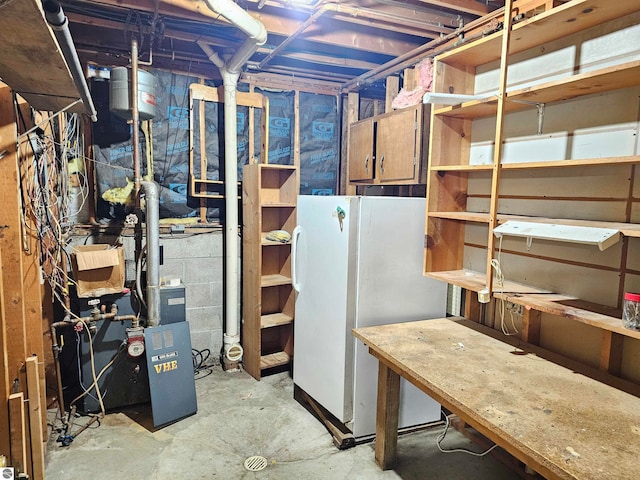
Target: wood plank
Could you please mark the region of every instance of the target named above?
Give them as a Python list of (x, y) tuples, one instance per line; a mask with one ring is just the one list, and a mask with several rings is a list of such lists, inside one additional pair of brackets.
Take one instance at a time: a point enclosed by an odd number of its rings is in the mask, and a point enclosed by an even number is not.
[[(476, 292), (486, 287), (485, 281), (486, 277), (484, 273), (464, 270), (460, 270), (433, 272), (427, 272), (426, 275), (427, 276)], [(501, 290), (502, 294), (515, 294), (522, 295), (526, 294), (551, 294), (551, 291), (540, 289), (536, 287), (505, 280), (503, 288)], [(494, 291), (494, 296), (499, 299), (498, 292)], [(505, 298), (509, 301), (514, 301), (510, 298)], [(533, 295), (531, 298), (536, 298)]]
[[(7, 319), (5, 314), (4, 301), (4, 291), (2, 274), (0, 276), (0, 399), (1, 405), (7, 405), (10, 393), (10, 385), (7, 349), (6, 344), (7, 340)], [(9, 412), (8, 408), (0, 408), (0, 451), (4, 452), (8, 452), (10, 448), (9, 421)], [(2, 255), (2, 251), (0, 248), (0, 267), (3, 267)], [(1, 234), (4, 227), (0, 227), (0, 234)]]
[(46, 415), (46, 410), (40, 402), (41, 398), (40, 387), (40, 378), (38, 361), (37, 357), (31, 356), (26, 361), (26, 368), (28, 399), (30, 438), (32, 469), (32, 476), (33, 480), (44, 480), (45, 476), (45, 462), (42, 423), (42, 417)]
[(391, 112), (393, 99), (398, 95), (400, 88), (399, 84), (399, 80), (400, 80), (398, 76), (390, 76), (386, 78), (385, 83), (386, 87), (385, 92), (385, 112)]
[[(509, 54), (511, 55), (545, 43), (549, 42), (626, 15), (638, 11), (638, 4), (636, 0), (618, 0), (614, 2), (607, 0), (574, 0), (516, 24), (513, 29), (514, 33), (514, 41), (510, 44)], [(501, 54), (499, 48), (503, 32), (499, 31), (446, 54), (439, 56), (438, 60), (453, 64), (478, 66), (499, 59)]]
[[(640, 339), (640, 331), (628, 329), (623, 326), (619, 309), (594, 304), (577, 298), (573, 296), (554, 293), (548, 293), (520, 292), (515, 294), (494, 292), (494, 296), (525, 307), (572, 320), (625, 336)], [(609, 315), (600, 312), (609, 311)]]
[(3, 265), (11, 267), (2, 268), (0, 273), (3, 277), (3, 303), (5, 310), (7, 332), (12, 332), (4, 339), (8, 357), (8, 373), (10, 382), (17, 378), (24, 389), (24, 373), (20, 371), (27, 354), (27, 332), (25, 320), (25, 296), (23, 287), (24, 271), (23, 261), (22, 208), (20, 200), (20, 178), (16, 147), (17, 129), (14, 119), (14, 106), (11, 90), (4, 85), (0, 90), (0, 152), (6, 152), (0, 160), (0, 216), (4, 227), (0, 236), (0, 248)]
[(614, 375), (619, 376), (621, 370), (624, 336), (620, 334), (607, 330), (602, 330), (602, 342), (600, 356), (600, 368)]
[(602, 471), (609, 478), (636, 478), (638, 467), (635, 449), (628, 447), (637, 443), (637, 434), (628, 426), (640, 424), (640, 398), (601, 382), (600, 378), (616, 378), (553, 355), (545, 356), (543, 350), (523, 343), (518, 339), (510, 339), (521, 344), (521, 349), (493, 337), (497, 332), (464, 319), (438, 319), (354, 329), (353, 334), (369, 347), (370, 353), (454, 413), (471, 426), (548, 479), (585, 479), (602, 478)]
[(469, 222), (486, 223), (490, 223), (490, 217), (488, 213), (476, 212), (465, 212), (455, 211), (451, 212), (433, 211), (428, 212), (428, 217), (452, 220), (464, 221)]
[(261, 328), (268, 328), (283, 325), (291, 324), (293, 321), (293, 317), (284, 313), (277, 313), (266, 315), (261, 315)]
[[(44, 338), (48, 328), (43, 333), (43, 305), (40, 264), (41, 253), (40, 248), (41, 240), (38, 236), (37, 228), (25, 228), (24, 235), (25, 248), (22, 249), (23, 274), (23, 286), (25, 306), (25, 328), (27, 333), (26, 346), (26, 355), (34, 355), (41, 359), (45, 359), (44, 346)], [(33, 168), (25, 169), (24, 165), (34, 165), (33, 151), (28, 142), (23, 141), (19, 144), (20, 152), (20, 157), (22, 175), (20, 181), (24, 191), (28, 191), (27, 186), (32, 179)], [(21, 132), (32, 127), (30, 108), (26, 103), (21, 103), (19, 107), (27, 124), (21, 126)], [(25, 222), (29, 222), (31, 226), (35, 227), (35, 220), (29, 213), (25, 212)], [(46, 413), (41, 411), (40, 425), (46, 425)], [(44, 378), (41, 378), (41, 389), (46, 388)], [(39, 436), (43, 437), (41, 428)], [(60, 175), (67, 175), (65, 171)]]
[(345, 125), (343, 127), (343, 149), (345, 161), (341, 162), (340, 171), (340, 190), (343, 195), (354, 195), (357, 193), (356, 186), (351, 184), (349, 180), (351, 168), (350, 164), (352, 159), (350, 132), (350, 126), (359, 120), (359, 104), (360, 98), (358, 93), (350, 92), (347, 96), (347, 112)]
[(261, 296), (260, 284), (261, 268), (261, 248), (254, 243), (260, 237), (261, 227), (260, 202), (259, 193), (260, 183), (259, 170), (259, 164), (250, 164), (243, 167), (243, 180), (242, 184), (243, 194), (243, 219), (242, 240), (243, 244), (242, 277), (243, 284), (242, 297), (242, 345), (244, 350), (243, 361), (244, 369), (255, 379), (260, 379), (260, 362), (261, 340), (260, 332)]
[(394, 468), (396, 464), (399, 409), (400, 399), (400, 376), (383, 362), (379, 362), (378, 369), (377, 403), (376, 414), (375, 460), (382, 470), (386, 470)]
[[(548, 104), (554, 102), (564, 101), (582, 96), (605, 92), (637, 85), (637, 79), (640, 75), (640, 60), (575, 75), (565, 78), (520, 89), (508, 90), (505, 112), (513, 112), (525, 109), (536, 108), (533, 104), (521, 102), (530, 102)], [(497, 102), (497, 96), (491, 96), (486, 99), (469, 101), (456, 105), (437, 109), (433, 114), (457, 118), (474, 119), (496, 114)]]
[(28, 437), (24, 404), (24, 394), (20, 392), (11, 394), (8, 399), (9, 420), (10, 451), (10, 463), (15, 469), (17, 473), (28, 473), (28, 464), (27, 449)]
[(541, 313), (540, 311), (526, 308), (524, 308), (522, 318), (522, 332), (521, 337), (523, 341), (535, 345), (539, 345), (540, 341)]
[(506, 97), (506, 90), (508, 77), (509, 55), (512, 24), (512, 0), (505, 0), (505, 11), (503, 22), (503, 27), (501, 53), (500, 74), (498, 85), (498, 100), (497, 104), (493, 156), (493, 168), (491, 186), (491, 193), (489, 205), (489, 224), (487, 244), (486, 275), (486, 283), (490, 293), (493, 289), (494, 273), (492, 267), (496, 238), (493, 233), (493, 229), (497, 226), (497, 220), (502, 162), (502, 156), (504, 148), (504, 132)]
[[(0, 69), (3, 81), (9, 85), (36, 109), (46, 111), (59, 111), (79, 98), (79, 92), (75, 85), (57, 42), (42, 13), (41, 3), (37, 0), (22, 0), (17, 2), (5, 2), (2, 6), (2, 16), (0, 16), (0, 43), (3, 47), (0, 53)], [(81, 102), (72, 111), (84, 112)]]
[(291, 361), (291, 357), (285, 352), (278, 352), (270, 354), (261, 356), (260, 363), (260, 368), (263, 370), (270, 368), (286, 365)]
[(260, 286), (264, 288), (269, 287), (281, 285), (286, 285), (291, 284), (292, 280), (289, 276), (282, 275), (278, 274), (272, 274), (270, 275), (263, 275), (261, 278)]

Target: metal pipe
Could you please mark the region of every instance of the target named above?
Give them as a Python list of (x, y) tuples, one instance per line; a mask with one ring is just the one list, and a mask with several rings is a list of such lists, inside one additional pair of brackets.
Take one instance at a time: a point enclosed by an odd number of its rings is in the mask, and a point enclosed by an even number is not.
[(132, 116), (132, 132), (133, 154), (134, 197), (136, 209), (140, 207), (140, 200), (139, 196), (141, 181), (141, 175), (139, 145), (140, 141), (139, 136), (139, 126), (140, 124), (138, 98), (138, 43), (136, 38), (132, 38), (131, 45), (131, 55), (130, 104)]
[(159, 241), (159, 188), (157, 183), (152, 181), (142, 181), (141, 185), (146, 197), (146, 238), (147, 260), (147, 325), (152, 327), (159, 325), (160, 315), (160, 275), (159, 268), (160, 264)]
[(62, 51), (70, 72), (84, 104), (85, 110), (93, 122), (97, 122), (97, 112), (93, 103), (84, 75), (68, 26), (68, 19), (64, 14), (60, 5), (56, 0), (44, 0), (43, 5), (46, 19), (53, 31)]

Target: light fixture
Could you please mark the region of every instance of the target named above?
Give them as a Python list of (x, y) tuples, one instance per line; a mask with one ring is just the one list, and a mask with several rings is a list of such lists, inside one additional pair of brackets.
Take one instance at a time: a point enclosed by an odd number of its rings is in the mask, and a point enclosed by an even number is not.
[(449, 105), (457, 105), (469, 101), (486, 99), (486, 96), (478, 95), (470, 95), (456, 94), (442, 93), (426, 92), (423, 97), (423, 103)]
[(582, 226), (564, 225), (548, 223), (517, 221), (509, 220), (493, 229), (494, 235), (499, 238), (505, 235), (528, 238), (528, 245), (533, 238), (549, 240), (593, 245), (597, 245), (601, 251), (606, 249), (619, 241), (621, 235), (619, 230), (610, 228), (603, 228)]

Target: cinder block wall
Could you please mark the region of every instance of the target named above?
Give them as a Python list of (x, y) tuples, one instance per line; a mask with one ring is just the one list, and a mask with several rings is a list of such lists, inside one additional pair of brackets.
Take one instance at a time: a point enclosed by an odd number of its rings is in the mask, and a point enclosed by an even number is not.
[(185, 287), (186, 295), (186, 317), (191, 330), (192, 347), (199, 350), (210, 349), (212, 357), (217, 361), (222, 347), (223, 331), (223, 306), (224, 298), (223, 281), (224, 277), (223, 268), (223, 232), (213, 232), (204, 234), (186, 235), (181, 238), (163, 236), (160, 241), (163, 253), (163, 260), (160, 270), (161, 277), (180, 278)]

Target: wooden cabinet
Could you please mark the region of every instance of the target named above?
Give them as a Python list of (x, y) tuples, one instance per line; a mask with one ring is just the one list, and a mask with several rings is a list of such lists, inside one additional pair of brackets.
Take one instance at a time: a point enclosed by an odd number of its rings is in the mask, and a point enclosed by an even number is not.
[(415, 106), (368, 118), (351, 124), (349, 131), (349, 182), (361, 184), (383, 184), (396, 185), (424, 183), (426, 168), (426, 153), (428, 145), (429, 115), (429, 108), (422, 105)]
[[(623, 329), (619, 317), (622, 294), (640, 289), (640, 229), (637, 165), (640, 161), (637, 145), (637, 96), (640, 84), (640, 61), (638, 47), (623, 49), (614, 59), (610, 54), (609, 41), (638, 43), (640, 6), (637, 1), (573, 0), (511, 24), (517, 11), (508, 0), (502, 29), (435, 58), (434, 92), (474, 95), (458, 105), (433, 105), (425, 230), (425, 274), (477, 293), (486, 288), (491, 296), (525, 306), (522, 325), (524, 339), (539, 339), (540, 311), (602, 328), (601, 368), (614, 372), (620, 367), (622, 336), (640, 338), (640, 332)], [(493, 229), (510, 220), (548, 224), (614, 228), (620, 230), (624, 239), (606, 252), (574, 244), (531, 240), (496, 236)]]
[(267, 233), (276, 230), (284, 230), (291, 234), (296, 224), (296, 202), (299, 189), (298, 171), (297, 166), (269, 164), (250, 164), (243, 168), (243, 247), (242, 342), (244, 350), (244, 369), (257, 380), (279, 367), (284, 367), (291, 362), (293, 351), (294, 292), (291, 279), (291, 241), (281, 242), (267, 239)]

